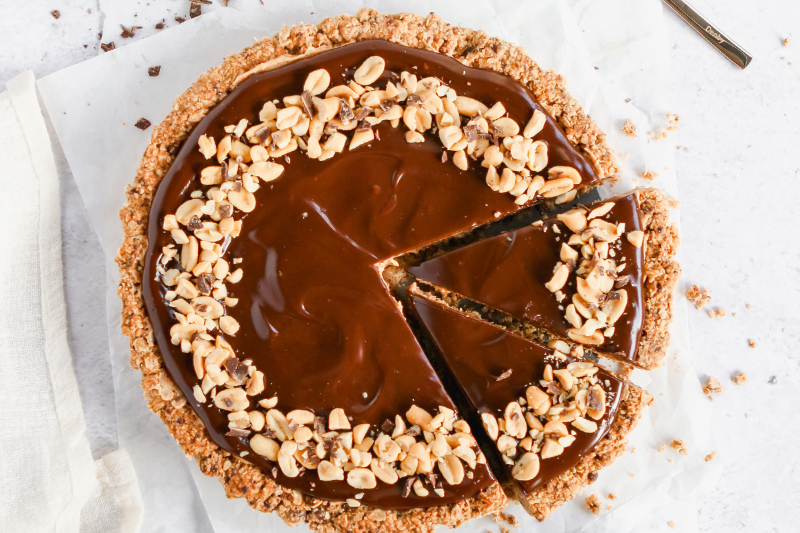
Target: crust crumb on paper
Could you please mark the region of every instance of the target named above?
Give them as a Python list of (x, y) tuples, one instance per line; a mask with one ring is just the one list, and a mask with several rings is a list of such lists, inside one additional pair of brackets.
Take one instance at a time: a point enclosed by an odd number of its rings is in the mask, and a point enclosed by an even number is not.
[(670, 445), (670, 447), (681, 455), (688, 456), (689, 452), (683, 440), (673, 439)]
[(600, 515), (602, 510), (602, 504), (599, 498), (595, 493), (585, 498), (585, 501), (589, 510), (596, 515)]
[(706, 461), (704, 462), (709, 462), (713, 461), (716, 457), (717, 453), (717, 451), (712, 451), (712, 452), (705, 456), (704, 460)]
[(636, 138), (637, 136), (635, 123), (631, 119), (627, 119), (623, 126), (622, 130), (628, 138)]
[(706, 384), (702, 386), (703, 393), (707, 396), (711, 397), (712, 394), (718, 394), (724, 391), (725, 389), (719, 381), (712, 376), (710, 376), (707, 381)]
[(739, 372), (739, 373), (731, 377), (732, 382), (733, 382), (738, 385), (742, 385), (747, 382), (748, 378), (747, 374), (743, 372)]

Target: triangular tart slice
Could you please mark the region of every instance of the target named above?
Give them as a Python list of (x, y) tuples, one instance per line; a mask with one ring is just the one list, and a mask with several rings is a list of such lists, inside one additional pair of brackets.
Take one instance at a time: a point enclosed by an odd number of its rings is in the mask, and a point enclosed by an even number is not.
[(527, 226), (444, 253), (408, 269), (416, 278), (503, 312), (554, 335), (612, 357), (648, 369), (657, 368), (663, 359), (669, 339), (668, 327), (672, 317), (671, 294), (680, 271), (674, 257), (678, 240), (676, 229), (670, 225), (666, 198), (656, 189), (640, 189), (611, 199), (576, 208)]
[(435, 346), (434, 355), (449, 371), (457, 382), (470, 408), (479, 416), (485, 430), (483, 447), (490, 459), (495, 458), (495, 466), (502, 463), (502, 472), (496, 472), (510, 496), (518, 500), (528, 512), (539, 520), (543, 520), (555, 509), (573, 498), (585, 486), (596, 480), (599, 470), (612, 463), (625, 449), (627, 434), (634, 428), (644, 409), (653, 400), (648, 394), (588, 360), (575, 359), (425, 298), (423, 292), (411, 286), (410, 306), (421, 330)]

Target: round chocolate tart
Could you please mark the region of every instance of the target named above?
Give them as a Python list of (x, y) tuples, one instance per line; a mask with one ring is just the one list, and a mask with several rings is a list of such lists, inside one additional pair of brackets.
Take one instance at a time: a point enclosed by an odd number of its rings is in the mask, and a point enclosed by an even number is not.
[[(388, 15), (365, 9), (356, 15), (330, 18), (316, 26), (298, 25), (257, 43), (206, 73), (182, 96), (154, 132), (121, 215), (127, 235), (118, 257), (124, 333), (131, 338), (131, 363), (142, 371), (145, 396), (187, 455), (194, 457), (204, 474), (220, 478), (229, 497), (243, 497), (257, 510), (277, 513), (289, 524), (304, 522), (319, 531), (430, 531), (438, 525), (454, 526), (505, 507), (508, 493), (540, 519), (569, 498), (563, 494), (541, 497), (570, 475), (570, 497), (616, 456), (648, 399), (646, 393), (582, 360), (582, 350), (569, 349), (542, 390), (554, 412), (525, 411), (530, 429), (511, 409), (499, 431), (520, 453), (499, 452), (477, 397), (464, 393), (459, 371), (424, 347), (412, 308), (383, 270), (419, 250), (544, 206), (565, 205), (618, 172), (603, 135), (567, 93), (559, 76), (541, 70), (520, 48), (471, 30), (449, 26), (434, 16)], [(500, 398), (520, 398), (549, 364), (550, 348), (515, 337), (508, 342), (529, 379), (517, 374)], [(436, 343), (458, 353), (452, 334), (464, 342), (482, 342), (473, 320), (450, 310), (446, 320), (437, 322)], [(609, 226), (625, 233), (607, 217), (592, 235), (575, 229), (584, 251), (606, 276)], [(619, 301), (603, 290), (575, 345), (592, 336), (587, 324), (600, 323)], [(560, 417), (589, 435), (579, 438), (536, 431), (536, 415), (551, 428)], [(591, 464), (580, 459), (593, 451), (606, 457)], [(643, 242), (638, 225), (627, 238)], [(640, 294), (636, 310), (648, 307)], [(629, 264), (641, 271), (642, 259)]]

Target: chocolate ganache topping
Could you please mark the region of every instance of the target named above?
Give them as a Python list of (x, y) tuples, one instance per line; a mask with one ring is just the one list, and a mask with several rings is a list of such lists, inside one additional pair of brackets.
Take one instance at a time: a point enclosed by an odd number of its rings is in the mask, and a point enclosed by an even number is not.
[[(612, 374), (588, 361), (578, 363), (572, 358), (516, 336), (494, 326), (446, 308), (418, 296), (412, 296), (412, 304), (415, 312), (474, 409), (481, 414), (488, 433), (504, 457), (508, 474), (526, 496), (579, 463), (607, 433), (616, 415), (624, 384)], [(563, 382), (564, 377), (571, 380), (577, 390), (581, 390), (580, 379), (587, 377), (594, 383), (585, 383), (585, 391), (597, 386), (602, 389), (604, 407), (595, 411), (587, 410), (591, 405), (586, 392), (576, 402), (574, 397), (560, 402), (567, 405), (583, 402), (584, 410), (568, 417), (569, 409), (560, 412), (552, 425), (547, 420), (548, 411), (568, 394)], [(507, 421), (515, 403), (520, 414), (525, 413), (520, 423), (522, 431), (514, 437)], [(539, 468), (525, 476), (516, 466), (528, 452), (538, 456), (533, 461)], [(541, 397), (547, 403), (530, 422), (532, 405), (530, 400)], [(498, 420), (505, 420), (505, 429), (498, 429)], [(528, 398), (520, 409), (518, 402), (520, 398)], [(571, 368), (570, 378), (563, 373)], [(522, 444), (527, 437), (531, 442)], [(548, 448), (547, 440), (553, 441)]]
[[(407, 270), (419, 278), (526, 320), (544, 329), (564, 337), (577, 330), (565, 316), (565, 311), (577, 293), (577, 276), (570, 276), (560, 289), (560, 294), (550, 290), (548, 283), (553, 277), (557, 264), (570, 264), (563, 251), (565, 245), (574, 249), (573, 269), (578, 268), (584, 242), (568, 244), (574, 233), (565, 222), (572, 224), (571, 220), (560, 215), (487, 239), (441, 255)], [(613, 262), (614, 268), (605, 268), (614, 278), (608, 280), (611, 292), (624, 291), (625, 309), (612, 325), (612, 329), (598, 327), (597, 341), (582, 337), (575, 340), (618, 355), (635, 363), (643, 322), (643, 295), (642, 291), (643, 247), (635, 245), (626, 235), (641, 233), (643, 226), (636, 192), (572, 210), (584, 214), (580, 222), (584, 230), (595, 220), (622, 227), (622, 233), (613, 236), (614, 242), (603, 241), (605, 259)], [(602, 208), (603, 215), (587, 219), (596, 208)], [(604, 306), (602, 301), (593, 301), (598, 309)], [(591, 316), (579, 315), (582, 323)], [(588, 260), (593, 260), (593, 251), (588, 256)], [(583, 301), (583, 309), (589, 304)]]
[[(242, 119), (257, 125), (263, 104), (302, 93), (309, 73), (325, 68), (333, 84), (346, 83), (367, 59), (378, 55), (386, 64), (375, 86), (398, 81), (403, 71), (421, 78), (434, 77), (457, 92), (491, 106), (501, 101), (508, 116), (524, 125), (536, 110), (544, 112), (532, 93), (509, 77), (464, 66), (449, 57), (375, 40), (350, 45), (314, 55), (276, 69), (251, 75), (210, 111), (188, 136), (153, 198), (144, 279), (145, 302), (166, 367), (219, 446), (252, 462), (282, 485), (321, 499), (356, 499), (361, 503), (389, 510), (446, 504), (472, 497), (495, 482), (485, 462), (467, 462), (465, 479), (457, 484), (442, 483), (442, 475), (424, 476), (429, 490), (409, 491), (406, 478), (364, 490), (342, 479), (322, 481), (310, 472), (318, 460), (287, 469), (273, 455), (254, 452), (254, 427), (263, 425), (263, 413), (255, 417), (260, 423), (235, 422), (226, 407), (245, 401), (251, 410), (267, 409), (310, 411), (324, 423), (336, 417), (346, 426), (371, 425), (366, 437), (378, 439), (382, 431), (391, 434), (397, 416), (417, 406), (433, 414), (456, 409), (385, 286), (375, 265), (394, 256), (522, 209), (513, 197), (487, 187), (486, 168), (470, 158), (465, 171), (443, 157), (442, 141), (428, 132), (422, 142), (407, 142), (404, 126), (385, 121), (373, 126), (374, 140), (327, 160), (311, 159), (300, 149), (280, 157), (283, 173), (254, 191), (255, 209), (223, 213), (242, 225), (235, 238), (227, 235), (217, 243), (231, 270), (242, 269), (226, 284), (228, 297), (201, 307), (207, 313), (220, 306), (219, 328), (208, 337), (235, 356), (224, 361), (232, 380), (242, 367), (257, 367), (264, 385), (249, 400), (231, 396), (219, 402), (200, 393), (191, 350), (199, 336), (177, 342), (170, 332), (177, 319), (174, 294), (164, 281), (165, 271), (183, 272), (180, 262), (168, 256), (170, 246), (181, 243), (165, 228), (168, 218), (189, 200), (206, 194), (199, 178), (209, 162), (197, 148), (202, 136), (224, 139)], [(571, 145), (553, 119), (547, 114), (537, 139), (547, 145), (548, 162), (543, 174), (558, 166), (576, 168), (583, 188), (600, 182), (593, 169)], [(200, 218), (186, 223), (186, 233), (207, 231)], [(329, 453), (338, 445), (334, 437), (318, 443)], [(211, 290), (212, 274), (197, 286), (204, 295)], [(226, 316), (237, 322), (239, 328), (221, 327)], [(275, 439), (275, 432), (266, 427), (264, 437)], [(299, 427), (290, 421), (289, 432)]]

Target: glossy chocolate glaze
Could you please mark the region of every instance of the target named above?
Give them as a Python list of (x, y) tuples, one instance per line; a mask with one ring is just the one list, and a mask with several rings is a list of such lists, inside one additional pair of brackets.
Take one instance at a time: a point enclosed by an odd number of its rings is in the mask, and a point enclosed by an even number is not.
[[(256, 191), (257, 208), (243, 217), (242, 236), (229, 241), (225, 258), (242, 258), (243, 280), (229, 287), (230, 295), (239, 299), (238, 306), (226, 310), (242, 327), (235, 337), (226, 337), (240, 359), (250, 358), (266, 376), (266, 391), (254, 401), (278, 395), (281, 412), (304, 408), (323, 416), (339, 406), (356, 422), (377, 425), (416, 404), (432, 412), (440, 405), (454, 406), (376, 271), (374, 263), (493, 219), (495, 213), (506, 214), (518, 211), (512, 196), (492, 192), (484, 181), (485, 170), (474, 162), (468, 172), (460, 171), (450, 162), (442, 164), (440, 141), (429, 134), (425, 143), (407, 144), (403, 129), (383, 123), (377, 129), (381, 139), (321, 163), (297, 151), (285, 157), (283, 176)], [(343, 500), (363, 491), (362, 503), (383, 508), (400, 509), (445, 504), (471, 497), (494, 482), (488, 467), (479, 465), (472, 478), (455, 487), (445, 486), (445, 497), (401, 497), (403, 482), (365, 491), (355, 490), (344, 482), (320, 482), (309, 474), (287, 479), (272, 463), (250, 451), (246, 439), (226, 437), (227, 417), (214, 406), (198, 405), (191, 392), (197, 380), (192, 370), (191, 357), (170, 344), (168, 330), (173, 323), (155, 270), (162, 248), (172, 241), (161, 228), (164, 219), (201, 186), (198, 172), (208, 164), (197, 149), (198, 136), (205, 133), (218, 139), (224, 137), (223, 127), (247, 117), (253, 124), (264, 101), (300, 93), (308, 72), (326, 67), (334, 85), (371, 55), (380, 54), (386, 61), (385, 78), (403, 70), (440, 78), (457, 91), (491, 104), (500, 99), (513, 117), (523, 125), (539, 106), (530, 92), (503, 75), (467, 68), (445, 56), (379, 41), (369, 41), (335, 49), (247, 79), (200, 122), (185, 142), (154, 197), (149, 227), (149, 248), (145, 263), (144, 296), (166, 367), (204, 423), (212, 440), (223, 448), (246, 457), (281, 484), (322, 499)], [(579, 167), (586, 184), (598, 181), (592, 169), (571, 146), (551, 118), (540, 137), (549, 144), (551, 164)]]
[[(501, 419), (507, 404), (525, 396), (525, 390), (532, 384), (538, 384), (548, 363), (555, 369), (564, 367), (574, 360), (559, 361), (551, 356), (552, 350), (511, 334), (490, 324), (479, 321), (416, 296), (411, 297), (414, 311), (437, 346), (440, 353), (474, 409), (480, 413), (489, 412)], [(616, 415), (623, 383), (602, 368), (597, 375), (607, 393), (607, 406), (605, 415), (598, 421), (598, 430), (592, 434), (575, 431), (576, 440), (559, 456), (541, 460), (539, 474), (531, 481), (515, 481), (526, 496), (579, 463), (607, 433)], [(507, 378), (497, 381), (498, 377), (509, 369), (513, 371)], [(511, 480), (511, 466), (504, 465)]]
[[(531, 322), (540, 327), (565, 337), (570, 326), (559, 303), (545, 285), (552, 277), (554, 268), (560, 258), (560, 247), (572, 232), (554, 218), (544, 219), (542, 226), (529, 226), (490, 238), (441, 255), (408, 270), (419, 278)], [(599, 348), (609, 352), (620, 352), (627, 360), (635, 360), (643, 322), (642, 270), (643, 262), (642, 249), (635, 247), (623, 236), (615, 247), (617, 264), (626, 263), (621, 275), (629, 275), (630, 281), (624, 288), (628, 295), (628, 303), (622, 316), (615, 325), (614, 334)], [(615, 202), (614, 208), (602, 219), (617, 223), (624, 222), (626, 231), (642, 230), (642, 221), (635, 192), (609, 200)], [(565, 306), (576, 291), (573, 275), (564, 290), (568, 297)], [(559, 235), (552, 230), (553, 223), (563, 232)], [(605, 202), (586, 206), (590, 209)]]

